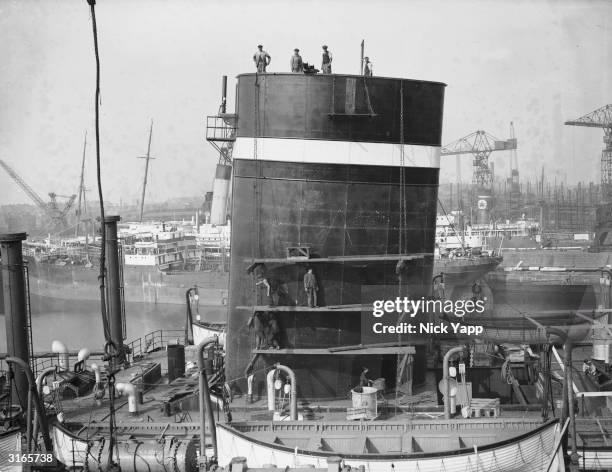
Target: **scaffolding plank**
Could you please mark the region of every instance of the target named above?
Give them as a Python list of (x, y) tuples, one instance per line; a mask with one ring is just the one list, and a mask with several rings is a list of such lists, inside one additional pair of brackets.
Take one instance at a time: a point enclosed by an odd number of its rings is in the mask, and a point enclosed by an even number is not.
[(266, 305), (244, 306), (237, 306), (236, 309), (245, 310), (249, 310), (255, 312), (261, 312), (265, 311), (270, 312), (330, 312), (334, 311), (339, 312), (353, 312), (372, 311), (372, 305), (352, 304), (354, 305), (338, 305), (317, 307), (299, 306), (272, 306)]
[(340, 256), (333, 256), (314, 258), (302, 258), (298, 259), (286, 258), (256, 258), (246, 260), (252, 264), (271, 263), (283, 263), (288, 264), (305, 263), (319, 263), (342, 262), (373, 262), (396, 261), (402, 260), (407, 261), (411, 260), (422, 259), (428, 256), (433, 256), (433, 253), (416, 253), (412, 254), (394, 254), (372, 255)]
[(330, 351), (329, 349), (321, 348), (314, 348), (310, 349), (306, 348), (288, 349), (255, 349), (251, 352), (255, 354), (270, 355), (375, 355), (398, 354), (414, 354), (415, 350), (414, 346), (396, 346), (394, 347), (371, 347), (360, 349), (354, 349), (338, 351)]
[(361, 114), (359, 113), (328, 113), (327, 115), (331, 118), (337, 117), (362, 118), (370, 118), (379, 116), (378, 114), (372, 113)]

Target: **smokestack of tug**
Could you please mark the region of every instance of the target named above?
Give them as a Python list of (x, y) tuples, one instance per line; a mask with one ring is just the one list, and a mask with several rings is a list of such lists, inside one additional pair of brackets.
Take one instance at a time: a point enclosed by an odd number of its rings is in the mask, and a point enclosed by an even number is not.
[(211, 224), (216, 225), (226, 225), (227, 205), (227, 200), (229, 189), (232, 168), (228, 165), (222, 164), (217, 164), (214, 182), (213, 183), (213, 199), (211, 207)]
[[(22, 242), (27, 238), (26, 233), (0, 234), (0, 250), (2, 257), (1, 267), (2, 273), (2, 288), (4, 296), (4, 307), (8, 356), (18, 358), (29, 364), (30, 363), (28, 317), (26, 306), (26, 285), (24, 265), (22, 255)], [(19, 400), (22, 409), (26, 411), (29, 386), (25, 372), (19, 368), (14, 368), (13, 397)]]
[[(213, 184), (213, 198), (211, 206), (211, 212), (210, 223), (214, 225), (225, 225), (227, 222), (227, 202), (229, 191), (232, 166), (220, 163), (216, 167), (215, 178)], [(226, 112), (227, 86), (227, 76), (223, 76), (222, 81), (222, 99), (220, 109), (220, 115), (224, 115)]]
[(222, 77), (222, 98), (221, 109), (221, 113), (226, 113), (226, 107), (227, 87), (227, 76), (225, 75), (223, 76)]
[(107, 279), (107, 307), (109, 319), (111, 339), (117, 348), (120, 362), (124, 361), (124, 352), (123, 341), (125, 337), (124, 328), (122, 296), (122, 286), (120, 274), (120, 266), (122, 262), (119, 257), (119, 249), (117, 229), (117, 223), (121, 218), (116, 215), (104, 217), (104, 230), (106, 234)]

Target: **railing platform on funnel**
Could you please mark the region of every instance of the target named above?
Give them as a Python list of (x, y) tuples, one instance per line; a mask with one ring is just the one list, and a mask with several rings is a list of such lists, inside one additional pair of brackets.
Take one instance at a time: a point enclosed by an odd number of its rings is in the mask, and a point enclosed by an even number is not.
[(227, 142), (235, 141), (236, 121), (236, 114), (218, 114), (220, 115), (207, 116), (207, 121), (206, 140), (212, 142), (216, 141)]
[(220, 114), (206, 117), (206, 140), (211, 144), (223, 155), (222, 147), (229, 144), (231, 146), (236, 140), (236, 114), (221, 113)]

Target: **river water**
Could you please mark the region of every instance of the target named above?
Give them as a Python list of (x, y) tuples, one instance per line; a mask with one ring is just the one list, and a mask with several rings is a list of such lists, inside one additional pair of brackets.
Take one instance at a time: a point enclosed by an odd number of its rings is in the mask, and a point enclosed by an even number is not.
[[(71, 350), (77, 350), (83, 347), (87, 347), (92, 350), (102, 350), (104, 342), (103, 328), (99, 302), (91, 300), (90, 301), (57, 299), (32, 295), (31, 299), (33, 347), (35, 352), (50, 352), (52, 340), (60, 340)], [(126, 315), (127, 343), (159, 329), (170, 329), (185, 330), (186, 308), (184, 304), (162, 304), (126, 303)], [(220, 321), (225, 319), (226, 306), (199, 306), (199, 312), (203, 319), (211, 321)], [(0, 352), (6, 352), (5, 316), (0, 314)]]

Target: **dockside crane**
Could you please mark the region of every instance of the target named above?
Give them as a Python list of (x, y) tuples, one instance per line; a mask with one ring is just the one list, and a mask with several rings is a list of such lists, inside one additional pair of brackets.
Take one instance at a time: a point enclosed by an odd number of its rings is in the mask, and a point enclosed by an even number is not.
[[(67, 225), (66, 217), (72, 206), (76, 198), (76, 194), (69, 196), (64, 196), (58, 195), (53, 192), (49, 193), (50, 201), (49, 203), (45, 203), (42, 199), (19, 175), (15, 170), (2, 160), (0, 160), (0, 165), (19, 186), (30, 198), (50, 219), (53, 225), (57, 228), (65, 228)], [(57, 203), (56, 197), (64, 197), (69, 199), (61, 210)]]
[[(520, 188), (518, 164), (518, 159), (516, 150), (516, 146), (510, 151), (510, 175), (507, 182), (509, 189), (509, 216), (512, 218), (520, 218)], [(516, 137), (513, 122), (510, 122), (510, 140), (513, 140), (516, 144)]]
[(478, 130), (441, 148), (441, 155), (445, 156), (469, 154), (473, 155), (473, 170), (472, 183), (477, 186), (478, 198), (479, 224), (487, 224), (490, 210), (490, 201), (492, 197), (493, 177), (493, 172), (489, 163), (489, 158), (492, 152), (497, 151), (513, 150), (517, 149), (517, 140), (514, 136), (506, 140), (501, 140), (483, 130)]
[(508, 150), (512, 150), (517, 149), (517, 141), (515, 137), (505, 140), (500, 140), (492, 135), (482, 130), (478, 130), (445, 146), (441, 150), (441, 155), (450, 155), (473, 154), (473, 175), (472, 182), (477, 185), (483, 188), (491, 188), (493, 181), (493, 173), (489, 165), (489, 157), (493, 151)]
[(575, 120), (566, 121), (565, 125), (602, 128), (604, 132), (604, 139), (603, 137), (604, 147), (601, 157), (601, 181), (607, 202), (612, 201), (612, 104), (608, 104), (594, 111)]

